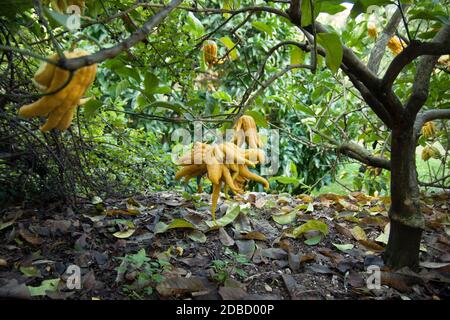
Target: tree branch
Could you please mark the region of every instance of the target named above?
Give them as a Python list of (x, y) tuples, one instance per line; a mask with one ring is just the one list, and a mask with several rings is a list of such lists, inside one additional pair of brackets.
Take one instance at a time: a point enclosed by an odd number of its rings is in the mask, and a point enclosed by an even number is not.
[(388, 159), (372, 155), (368, 150), (357, 144), (352, 142), (348, 142), (338, 146), (337, 150), (351, 158), (352, 158), (370, 166), (391, 170), (391, 163)]
[(450, 44), (431, 42), (425, 43), (418, 41), (412, 41), (404, 50), (393, 59), (386, 72), (382, 80), (381, 86), (382, 90), (391, 90), (393, 83), (404, 67), (410, 63), (415, 59), (420, 56), (425, 55), (434, 55), (438, 56), (450, 53)]
[[(268, 80), (261, 84), (261, 87), (251, 96), (245, 101), (245, 97), (249, 95), (246, 92), (244, 95), (239, 107), (240, 107), (240, 111), (236, 114), (235, 118), (235, 122), (244, 114), (246, 110), (261, 93), (275, 81), (291, 70), (298, 68), (312, 69), (310, 65), (298, 64), (294, 64), (296, 65), (290, 65), (273, 75)], [(249, 88), (250, 89), (254, 88), (253, 87), (253, 86)]]
[[(369, 69), (376, 74), (378, 73), (379, 67), (384, 54), (385, 53), (387, 44), (389, 40), (394, 34), (397, 27), (401, 20), (401, 12), (398, 8), (394, 13), (386, 26), (377, 40), (374, 47), (371, 52), (369, 59), (368, 66)], [(409, 5), (404, 5), (403, 8), (405, 12)]]
[(367, 104), (381, 120), (385, 123), (388, 128), (392, 129), (393, 124), (393, 120), (391, 114), (386, 110), (384, 106), (371, 92), (366, 86), (362, 83), (344, 66), (343, 70), (347, 75), (355, 87), (360, 93), (362, 97)]
[(146, 38), (148, 34), (166, 18), (183, 0), (173, 0), (160, 11), (154, 15), (139, 29), (128, 38), (122, 42), (110, 48), (104, 49), (90, 55), (73, 59), (62, 59), (58, 62), (58, 66), (67, 70), (75, 70), (85, 66), (88, 66), (93, 64), (102, 62), (108, 59), (114, 58), (122, 52), (132, 47)]
[(288, 45), (292, 45), (296, 46), (306, 52), (310, 50), (309, 49), (308, 45), (295, 41), (293, 41), (287, 40), (289, 41), (284, 41), (277, 44), (270, 49), (267, 53), (265, 58), (258, 71), (257, 79), (259, 79), (263, 77), (264, 71), (265, 66), (268, 60), (273, 53), (281, 47), (284, 46)]
[(390, 160), (380, 157), (375, 156), (366, 149), (358, 144), (352, 142), (348, 142), (340, 143), (334, 139), (325, 135), (319, 131), (311, 130), (316, 133), (326, 140), (327, 140), (335, 146), (337, 151), (347, 156), (365, 164), (371, 166), (385, 169), (390, 170), (391, 166)]
[[(416, 116), (419, 111), (425, 103), (428, 97), (431, 74), (438, 59), (438, 56), (430, 56), (428, 55), (421, 58), (417, 68), (411, 94), (406, 104), (405, 108), (406, 116), (405, 120), (409, 123), (413, 123)], [(432, 41), (436, 43), (441, 43), (446, 46), (450, 46), (450, 25), (444, 25)]]
[(423, 126), (426, 122), (431, 121), (437, 119), (450, 119), (450, 109), (431, 109), (433, 110), (429, 110), (419, 113), (416, 118), (414, 125), (414, 133), (419, 134)]

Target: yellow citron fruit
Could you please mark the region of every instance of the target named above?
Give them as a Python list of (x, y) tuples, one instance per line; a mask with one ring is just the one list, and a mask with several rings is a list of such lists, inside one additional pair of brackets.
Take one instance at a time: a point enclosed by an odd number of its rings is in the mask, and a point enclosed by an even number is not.
[(431, 158), (439, 159), (441, 156), (440, 151), (436, 148), (432, 146), (427, 146), (423, 148), (421, 156), (422, 160), (427, 161)]
[[(248, 166), (254, 167), (258, 163), (265, 163), (265, 156), (263, 151), (257, 148), (258, 145), (262, 145), (256, 132), (257, 128), (254, 119), (249, 116), (243, 116), (238, 120), (236, 128), (246, 131), (250, 131), (252, 137), (249, 144), (255, 146), (246, 150), (231, 142), (225, 142), (214, 146), (207, 144), (196, 142), (189, 151), (178, 159), (177, 164), (182, 166), (175, 176), (176, 181), (184, 177), (186, 184), (190, 179), (207, 176), (212, 184), (211, 211), (213, 220), (217, 219), (215, 213), (222, 185), (224, 186), (224, 193), (228, 198), (228, 190), (230, 190), (235, 194), (243, 194), (246, 182), (251, 180), (263, 184), (265, 189), (269, 189), (269, 182), (265, 179), (249, 170)], [(197, 186), (201, 189), (201, 185)]]
[(427, 139), (432, 137), (435, 136), (437, 129), (436, 131), (436, 127), (432, 121), (429, 121), (424, 124), (422, 128), (422, 133), (425, 138), (427, 138)]
[(397, 55), (402, 52), (403, 48), (406, 47), (406, 43), (401, 39), (397, 36), (394, 36), (390, 38), (387, 45), (390, 50), (391, 50), (392, 54)]
[[(70, 72), (60, 68), (50, 63), (45, 63), (40, 68), (35, 75), (33, 81), (38, 88), (43, 92), (47, 94), (36, 102), (22, 106), (19, 110), (20, 115), (27, 118), (43, 116), (47, 118), (46, 122), (40, 129), (43, 133), (52, 129), (65, 130), (71, 125), (73, 117), (77, 107), (86, 101), (81, 99), (89, 87), (95, 79), (97, 67), (93, 65), (81, 68), (73, 72), (72, 78), (70, 78)], [(72, 52), (64, 52), (65, 58), (76, 58), (88, 55), (86, 51), (77, 49)], [(58, 58), (57, 54), (48, 58), (56, 62)]]
[(239, 119), (233, 127), (234, 133), (232, 140), (233, 143), (240, 147), (246, 141), (249, 148), (254, 149), (260, 148), (264, 146), (259, 135), (258, 134), (255, 121), (251, 116), (245, 115), (239, 118)]
[(210, 40), (207, 40), (203, 47), (204, 58), (209, 67), (210, 67), (219, 62), (217, 57), (218, 49), (217, 45), (214, 41)]
[(373, 39), (376, 39), (378, 35), (378, 32), (376, 26), (373, 24), (368, 24), (368, 36)]

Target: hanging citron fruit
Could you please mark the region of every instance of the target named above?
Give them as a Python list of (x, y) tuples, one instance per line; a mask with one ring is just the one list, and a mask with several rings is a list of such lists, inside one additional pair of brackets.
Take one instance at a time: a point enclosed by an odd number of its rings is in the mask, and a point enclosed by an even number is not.
[(390, 50), (391, 50), (392, 54), (397, 55), (402, 52), (403, 48), (406, 47), (406, 43), (401, 39), (397, 36), (394, 36), (390, 38), (387, 45)]
[(370, 23), (369, 25), (368, 23), (368, 36), (373, 39), (376, 39), (378, 35), (378, 32), (376, 26), (374, 24)]
[(210, 67), (215, 64), (216, 64), (218, 60), (217, 56), (218, 50), (217, 44), (213, 41), (211, 40), (207, 40), (203, 47), (204, 57), (205, 61), (208, 65)]
[[(43, 133), (55, 128), (64, 131), (70, 126), (77, 107), (85, 101), (82, 97), (95, 79), (97, 67), (94, 65), (83, 67), (73, 72), (72, 74), (68, 71), (58, 67), (54, 64), (46, 62), (41, 67), (35, 75), (33, 81), (38, 88), (47, 95), (35, 102), (21, 107), (19, 111), (20, 115), (28, 118), (42, 116), (47, 118), (46, 122), (40, 129)], [(77, 49), (71, 52), (64, 52), (65, 58), (78, 58), (89, 54), (85, 51)], [(49, 58), (49, 60), (57, 62), (58, 56), (54, 55)]]

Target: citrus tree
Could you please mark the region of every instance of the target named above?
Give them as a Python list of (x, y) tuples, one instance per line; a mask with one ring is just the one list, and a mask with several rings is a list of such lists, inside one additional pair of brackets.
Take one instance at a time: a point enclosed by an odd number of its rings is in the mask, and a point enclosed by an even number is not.
[[(170, 144), (170, 132), (177, 127), (196, 120), (208, 126), (225, 129), (243, 114), (254, 115), (259, 125), (280, 129), (294, 147), (286, 147), (286, 153), (305, 152), (299, 145), (305, 146), (312, 161), (298, 166), (306, 156), (289, 157), (289, 171), (296, 179), (303, 166), (306, 173), (317, 171), (324, 165), (328, 168), (312, 179), (320, 181), (333, 165), (325, 152), (346, 156), (361, 162), (379, 174), (390, 179), (391, 204), (390, 208), (391, 230), (385, 258), (387, 264), (394, 268), (418, 266), (419, 250), (424, 221), (420, 208), (419, 184), (416, 167), (416, 147), (418, 143), (427, 148), (426, 157), (438, 153), (428, 145), (433, 136), (444, 144), (449, 140), (445, 124), (436, 120), (450, 118), (448, 91), (448, 59), (440, 57), (450, 53), (450, 34), (448, 2), (367, 0), (342, 1), (338, 0), (194, 1), (173, 0), (165, 4), (149, 1), (6, 1), (4, 37), (1, 47), (5, 59), (21, 65), (20, 70), (27, 70), (30, 59), (42, 59), (63, 47), (78, 46), (89, 47), (93, 53), (79, 58), (59, 60), (56, 65), (71, 72), (85, 66), (101, 64), (97, 83), (90, 93), (94, 98), (85, 105), (79, 119), (98, 124), (85, 129), (92, 137), (92, 129), (96, 127), (98, 136), (118, 130), (124, 130), (114, 143), (129, 139), (153, 141), (152, 130), (164, 131), (163, 144)], [(19, 77), (14, 84), (2, 82), (2, 109), (9, 112), (28, 99), (23, 94), (28, 83), (26, 77)], [(448, 179), (444, 169), (449, 160), (445, 154), (439, 174), (429, 185), (444, 185)], [(21, 30), (21, 24), (30, 26), (16, 43), (11, 29)], [(77, 15), (70, 11), (70, 5), (81, 6), (81, 21), (74, 30)], [(2, 73), (10, 75), (13, 63), (7, 63)], [(97, 128), (102, 119), (114, 125)], [(311, 167), (317, 154), (322, 160)]]

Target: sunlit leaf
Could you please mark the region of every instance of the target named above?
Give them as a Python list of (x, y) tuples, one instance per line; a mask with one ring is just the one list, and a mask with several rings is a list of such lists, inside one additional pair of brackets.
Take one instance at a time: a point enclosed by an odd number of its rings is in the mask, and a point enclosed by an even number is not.
[(351, 233), (355, 239), (355, 240), (359, 241), (360, 240), (367, 240), (367, 236), (365, 232), (361, 227), (357, 226), (356, 226), (350, 230), (351, 232)]
[(223, 227), (229, 224), (235, 220), (239, 214), (241, 210), (240, 211), (240, 206), (237, 204), (234, 205), (229, 207), (227, 210), (226, 214), (222, 217), (214, 222), (215, 221), (208, 221), (204, 222), (208, 225), (209, 228), (217, 229), (215, 228)]
[(208, 240), (207, 239), (206, 235), (202, 232), (198, 230), (193, 230), (188, 234), (188, 238), (196, 242), (203, 243), (204, 243)]
[(117, 238), (128, 238), (132, 236), (136, 230), (134, 229), (128, 229), (124, 231), (119, 231), (114, 233), (113, 236)]
[(272, 218), (275, 222), (281, 225), (283, 225), (291, 223), (295, 221), (297, 215), (297, 211), (295, 210), (292, 211), (281, 215), (273, 215)]
[(56, 291), (60, 280), (59, 278), (55, 279), (51, 279), (42, 281), (41, 285), (37, 287), (28, 286), (31, 296), (45, 296), (47, 291), (53, 292)]
[(321, 235), (317, 235), (319, 236), (312, 237), (308, 239), (307, 239), (303, 242), (308, 245), (315, 245), (319, 243), (321, 241), (322, 237)]
[(256, 29), (260, 31), (269, 34), (267, 35), (272, 35), (273, 33), (273, 28), (267, 24), (261, 21), (254, 21), (253, 23), (252, 21), (252, 26)]
[(238, 51), (237, 51), (235, 43), (228, 37), (223, 37), (219, 39), (226, 47), (229, 52), (229, 55), (232, 61), (238, 59)]
[(340, 244), (332, 243), (335, 247), (341, 251), (345, 252), (346, 251), (350, 250), (354, 248), (354, 245), (352, 244)]
[(319, 220), (309, 220), (309, 221), (302, 225), (294, 229), (292, 233), (295, 237), (298, 237), (303, 233), (307, 231), (311, 231), (316, 230), (320, 231), (323, 235), (327, 235), (329, 231), (327, 225), (323, 222)]
[(339, 36), (335, 33), (317, 33), (317, 40), (318, 44), (324, 48), (326, 52), (326, 63), (327, 65), (333, 73), (336, 73), (340, 66), (343, 58), (343, 49), (341, 41)]

